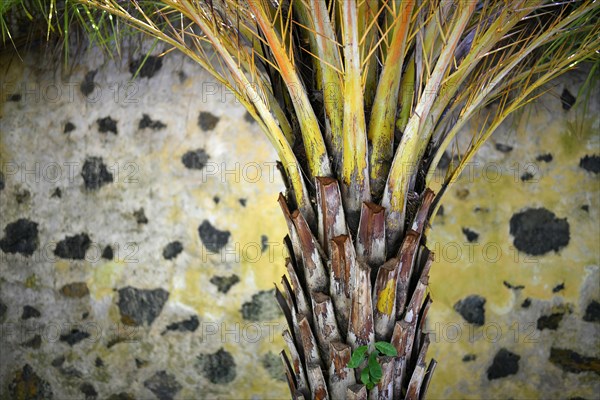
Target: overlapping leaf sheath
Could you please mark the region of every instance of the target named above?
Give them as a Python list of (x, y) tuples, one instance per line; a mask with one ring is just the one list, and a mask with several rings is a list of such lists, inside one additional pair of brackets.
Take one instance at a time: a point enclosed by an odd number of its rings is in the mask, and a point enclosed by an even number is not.
[[(287, 275), (282, 278), (281, 289), (276, 289), (276, 296), (290, 327), (282, 333), (290, 351), (281, 353), (287, 379), (293, 398), (316, 399), (423, 399), (435, 365), (434, 359), (427, 366), (425, 358), (429, 342), (425, 329), (425, 320), (431, 301), (427, 293), (428, 276), (434, 255), (426, 248), (423, 234), (434, 195), (429, 189), (421, 194), (408, 231), (401, 242), (397, 254), (386, 251), (385, 228), (385, 208), (370, 202), (363, 202), (357, 232), (352, 232), (347, 225), (338, 181), (328, 178), (315, 178), (315, 198), (317, 221), (313, 231), (300, 212), (292, 209), (284, 196), (280, 196), (279, 201), (290, 232), (285, 241), (289, 254), (286, 260)], [(347, 367), (353, 350), (366, 344), (372, 352), (376, 341), (390, 342), (399, 354), (395, 357), (379, 357), (382, 373), (382, 379), (370, 391), (360, 382), (361, 368), (353, 369)]]

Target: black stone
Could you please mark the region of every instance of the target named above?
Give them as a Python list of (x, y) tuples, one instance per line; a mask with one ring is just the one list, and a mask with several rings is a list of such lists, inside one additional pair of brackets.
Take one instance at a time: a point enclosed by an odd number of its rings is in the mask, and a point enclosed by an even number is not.
[(564, 283), (559, 283), (561, 284), (556, 285), (552, 290), (553, 293), (557, 293), (565, 289), (565, 287)]
[(462, 361), (465, 362), (470, 362), (476, 360), (476, 358), (477, 358), (475, 354), (468, 354), (464, 356), (463, 355)]
[(144, 367), (147, 366), (148, 362), (148, 361), (135, 358), (136, 367), (139, 369)]
[(279, 381), (286, 381), (285, 375), (282, 362), (280, 356), (277, 355), (271, 352), (267, 352), (261, 359), (261, 364), (267, 371), (272, 378)]
[(97, 74), (97, 70), (93, 70), (89, 72), (85, 75), (84, 79), (80, 84), (80, 90), (83, 95), (87, 97), (94, 91), (95, 87), (94, 79), (96, 74)]
[(53, 192), (51, 196), (51, 198), (62, 198), (62, 193), (61, 189), (57, 187)]
[(149, 115), (145, 114), (143, 114), (143, 116), (139, 123), (138, 128), (141, 129), (149, 128), (153, 130), (159, 130), (165, 128), (166, 126), (165, 124), (158, 120), (152, 120)]
[(102, 258), (108, 260), (112, 260), (114, 256), (112, 247), (109, 245), (107, 245), (103, 250), (103, 251), (101, 255)]
[(529, 172), (526, 172), (520, 177), (521, 181), (526, 182), (524, 181), (529, 181), (534, 178), (534, 175)]
[(0, 248), (5, 253), (10, 253), (12, 254), (19, 253), (26, 256), (31, 256), (36, 249), (39, 243), (38, 234), (38, 223), (23, 218), (8, 224), (4, 229), (5, 236), (0, 241)]
[(486, 300), (484, 297), (477, 295), (471, 295), (467, 297), (458, 301), (454, 306), (454, 310), (458, 312), (466, 321), (470, 323), (478, 326), (482, 326), (485, 322), (485, 306)]
[(496, 143), (495, 146), (496, 150), (503, 153), (508, 153), (512, 151), (513, 149), (513, 147), (509, 145), (498, 143)]
[(449, 152), (444, 151), (444, 152), (440, 158), (439, 163), (438, 161), (437, 169), (444, 170), (445, 170), (449, 167), (451, 162), (452, 162), (452, 157), (447, 153)]
[(112, 119), (110, 116), (106, 116), (108, 117), (101, 118), (96, 121), (98, 125), (100, 133), (104, 133), (111, 132), (116, 135), (118, 133), (117, 126), (117, 121)]
[(479, 237), (479, 234), (476, 232), (468, 228), (464, 228), (463, 226), (462, 231), (463, 233), (468, 241), (468, 242), (472, 243), (476, 241)]
[(206, 131), (213, 130), (216, 126), (220, 119), (220, 118), (209, 112), (205, 112), (203, 111), (199, 113), (198, 122), (199, 127), (204, 131)]
[(440, 205), (438, 209), (437, 215), (441, 217), (445, 216), (444, 215), (444, 209), (443, 205)]
[(244, 114), (244, 119), (245, 121), (250, 123), (254, 123), (255, 121), (251, 114), (250, 113), (246, 111), (245, 116)]
[(132, 61), (129, 66), (129, 72), (134, 76), (139, 69), (139, 76), (143, 78), (151, 78), (161, 69), (162, 65), (162, 58), (155, 56), (149, 55), (148, 57), (144, 56)]
[(210, 158), (204, 149), (195, 149), (197, 150), (188, 151), (182, 156), (181, 160), (184, 166), (189, 169), (194, 169), (201, 170), (206, 164)]
[(113, 394), (106, 399), (108, 400), (135, 400), (134, 396), (128, 393), (124, 392), (120, 392), (120, 393)]
[(8, 309), (8, 307), (4, 303), (0, 301), (0, 323), (3, 322), (5, 316), (6, 316)]
[(514, 236), (514, 245), (518, 250), (531, 255), (542, 255), (553, 250), (556, 252), (569, 244), (570, 235), (569, 224), (566, 218), (562, 219), (557, 218), (555, 214), (544, 208), (528, 209), (512, 215), (510, 222), (510, 234)]
[(261, 235), (261, 253), (263, 253), (267, 250), (268, 246), (268, 236), (265, 235)]
[(104, 364), (103, 360), (99, 357), (96, 358), (94, 363), (96, 367), (103, 367), (104, 365)]
[(594, 372), (600, 376), (600, 359), (595, 357), (590, 357), (584, 356), (572, 350), (556, 348), (552, 347), (550, 353), (549, 361), (565, 371), (573, 373)]
[(589, 322), (600, 322), (600, 304), (597, 300), (593, 300), (587, 305), (585, 313), (583, 317), (583, 320)]
[(576, 102), (576, 98), (572, 95), (568, 89), (564, 88), (560, 98), (562, 104), (562, 108), (566, 111), (569, 111), (575, 103)]
[(176, 395), (182, 388), (181, 384), (179, 384), (173, 375), (169, 374), (165, 371), (158, 371), (154, 375), (144, 382), (144, 386), (149, 390), (160, 400), (173, 400)]
[(537, 156), (536, 159), (538, 161), (542, 161), (547, 163), (552, 161), (553, 159), (553, 155), (550, 153), (545, 153), (547, 154), (542, 154)]
[(241, 198), (238, 200), (242, 207), (246, 207), (247, 201), (247, 199)]
[(579, 208), (581, 208), (581, 210), (588, 212), (589, 212), (589, 205), (583, 205)]
[(69, 333), (61, 335), (60, 336), (60, 341), (65, 342), (71, 346), (72, 346), (80, 342), (89, 337), (90, 337), (90, 334), (84, 331), (80, 331), (79, 329), (72, 329)]
[(170, 324), (166, 328), (166, 330), (171, 331), (176, 331), (185, 332), (187, 331), (192, 332), (196, 331), (199, 326), (199, 321), (197, 316), (193, 316), (188, 319)]
[(519, 364), (520, 356), (502, 348), (498, 352), (494, 358), (492, 364), (487, 371), (487, 376), (488, 380), (492, 380), (502, 378), (507, 376), (516, 374), (519, 369)]
[(119, 298), (118, 305), (121, 316), (121, 320), (125, 325), (139, 326), (144, 324), (151, 325), (160, 313), (169, 296), (170, 293), (161, 288), (150, 290), (138, 289), (129, 286), (118, 290)]
[(68, 367), (60, 368), (61, 375), (62, 374), (70, 378), (82, 378), (83, 376), (82, 372), (72, 366), (66, 366)]
[(170, 260), (175, 258), (183, 251), (183, 247), (180, 241), (174, 241), (170, 243), (163, 249), (163, 258), (167, 260)]
[(66, 359), (65, 360), (65, 356), (60, 356), (51, 361), (51, 366), (58, 368), (62, 367)]
[(19, 191), (15, 194), (15, 198), (18, 204), (22, 204), (25, 203), (30, 200), (31, 196), (31, 194), (29, 190), (24, 189), (24, 190)]
[(53, 393), (50, 384), (37, 375), (29, 364), (25, 364), (22, 369), (16, 372), (15, 377), (8, 386), (8, 391), (11, 399), (28, 400), (51, 400), (53, 397)]
[(71, 122), (67, 122), (64, 127), (63, 133), (67, 134), (68, 133), (76, 129), (76, 126)]
[(5, 186), (5, 178), (3, 173), (1, 171), (0, 174), (0, 191), (4, 190)]
[(145, 212), (143, 207), (133, 212), (133, 214), (136, 219), (136, 222), (139, 224), (146, 224), (150, 221), (146, 218)]
[(55, 255), (61, 258), (68, 259), (81, 260), (85, 259), (86, 252), (91, 245), (91, 241), (88, 235), (83, 233), (72, 236), (68, 236), (64, 239), (59, 242), (58, 243), (54, 252)]
[(503, 281), (503, 285), (509, 289), (520, 290), (525, 288), (525, 286), (523, 285), (514, 285), (510, 283), (507, 281)]
[(41, 315), (40, 311), (33, 307), (28, 305), (23, 306), (23, 311), (21, 317), (22, 320), (27, 320), (33, 318), (39, 318)]
[(7, 314), (8, 310), (8, 306), (1, 301), (0, 302), (0, 323), (1, 323)]
[[(475, 207), (474, 210), (474, 212), (478, 213), (480, 212), (484, 213), (488, 213), (489, 212), (489, 208)], [(438, 213), (439, 215), (439, 212)]]
[(586, 156), (580, 159), (580, 163), (579, 166), (584, 169), (590, 172), (592, 172), (596, 174), (600, 173), (600, 156), (598, 155), (586, 155)]
[(251, 301), (244, 303), (241, 310), (244, 319), (254, 321), (273, 320), (280, 316), (282, 313), (275, 299), (275, 290), (272, 289), (267, 291), (260, 291), (252, 296)]
[(94, 400), (97, 398), (98, 394), (96, 390), (92, 384), (85, 382), (87, 383), (83, 383), (80, 387), (80, 391), (85, 395), (84, 399), (87, 400)]
[(529, 308), (531, 304), (532, 303), (530, 298), (526, 298), (521, 305), (522, 308)]
[(204, 220), (198, 229), (200, 239), (208, 251), (215, 253), (219, 252), (227, 243), (229, 239), (230, 235), (230, 231), (222, 231), (214, 227), (208, 220)]
[(558, 327), (565, 313), (553, 313), (553, 314), (542, 316), (538, 318), (537, 323), (537, 329), (540, 330), (548, 329), (549, 330), (554, 330), (558, 329)]
[(87, 157), (82, 168), (81, 174), (84, 181), (85, 188), (88, 190), (96, 190), (103, 186), (113, 182), (113, 175), (108, 170), (101, 157)]
[(18, 93), (8, 96), (10, 97), (7, 99), (11, 102), (18, 102), (22, 100), (22, 95)]
[(215, 197), (214, 195), (213, 200), (215, 203), (215, 204), (219, 204), (220, 200), (220, 197), (216, 196)]
[(227, 277), (223, 276), (214, 276), (210, 279), (210, 283), (216, 286), (219, 292), (226, 293), (230, 290), (231, 287), (240, 281), (239, 277), (235, 274)]
[(21, 346), (34, 349), (38, 349), (41, 347), (42, 341), (41, 336), (37, 333), (34, 337), (27, 341), (21, 344)]
[(230, 353), (221, 348), (216, 353), (210, 354), (203, 354), (198, 357), (198, 365), (204, 377), (206, 377), (212, 384), (226, 384), (232, 382), (236, 376), (236, 365), (234, 359)]

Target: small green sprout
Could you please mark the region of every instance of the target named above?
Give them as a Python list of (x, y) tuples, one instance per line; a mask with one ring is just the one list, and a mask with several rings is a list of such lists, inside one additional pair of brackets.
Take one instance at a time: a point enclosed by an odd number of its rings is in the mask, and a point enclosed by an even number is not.
[[(371, 352), (368, 356), (367, 366), (361, 371), (361, 380), (368, 390), (372, 390), (375, 385), (379, 383), (382, 378), (383, 374), (381, 366), (378, 361), (377, 357), (380, 355), (391, 356), (397, 356), (396, 348), (392, 344), (385, 342), (376, 342), (375, 347), (376, 351)], [(355, 349), (347, 366), (354, 369), (360, 367), (363, 363), (367, 355), (368, 350), (368, 346), (364, 345)]]

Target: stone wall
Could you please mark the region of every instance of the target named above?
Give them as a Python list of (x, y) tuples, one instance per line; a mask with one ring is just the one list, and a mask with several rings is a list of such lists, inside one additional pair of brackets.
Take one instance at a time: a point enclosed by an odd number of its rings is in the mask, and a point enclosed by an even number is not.
[[(67, 69), (42, 50), (1, 55), (0, 146), (0, 398), (108, 399), (271, 399), (288, 397), (278, 354), (284, 346), (280, 333), (285, 324), (273, 299), (273, 282), (279, 282), (283, 271), (285, 226), (275, 200), (283, 186), (275, 166), (276, 153), (238, 103), (197, 66), (177, 54), (150, 58), (140, 67), (145, 48), (113, 61), (94, 49), (76, 57)], [(430, 233), (430, 243), (437, 255), (430, 284), (434, 301), (428, 324), (433, 336), (431, 353), (440, 363), (431, 387), (430, 398), (591, 398), (600, 390), (599, 343), (599, 142), (598, 89), (587, 106), (593, 109), (569, 108), (586, 75), (575, 71), (495, 135), (448, 195)]]

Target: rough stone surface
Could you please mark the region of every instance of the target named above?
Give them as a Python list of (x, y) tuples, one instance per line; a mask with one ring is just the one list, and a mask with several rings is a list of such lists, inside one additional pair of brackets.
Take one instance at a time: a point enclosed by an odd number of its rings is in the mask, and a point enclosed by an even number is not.
[(286, 381), (282, 362), (281, 357), (277, 355), (272, 352), (267, 352), (261, 359), (261, 364), (267, 371), (272, 378), (281, 381)]
[(38, 223), (22, 218), (14, 222), (8, 224), (4, 229), (4, 236), (0, 241), (0, 248), (5, 253), (9, 253), (13, 254), (18, 253), (27, 256), (31, 256), (36, 249), (39, 243), (38, 234)]
[(244, 303), (241, 311), (244, 319), (252, 321), (259, 321), (272, 320), (281, 315), (281, 311), (275, 299), (275, 289), (265, 291), (261, 291), (253, 295), (251, 301)]
[(72, 236), (68, 236), (64, 239), (58, 242), (54, 251), (54, 254), (60, 258), (77, 260), (81, 260), (85, 259), (86, 252), (91, 245), (91, 241), (89, 237), (86, 233), (82, 233)]
[(232, 382), (236, 377), (236, 364), (234, 359), (230, 353), (221, 348), (217, 352), (210, 354), (201, 354), (198, 358), (198, 365), (204, 377), (214, 384), (226, 384)]
[(144, 324), (151, 325), (162, 310), (169, 296), (169, 292), (163, 289), (144, 290), (132, 287), (126, 287), (118, 290), (119, 297), (118, 304), (121, 316), (121, 321), (127, 325), (139, 326)]
[(561, 219), (557, 218), (555, 214), (544, 208), (527, 209), (513, 215), (510, 220), (510, 234), (514, 236), (514, 246), (519, 250), (531, 255), (543, 255), (553, 250), (557, 252), (561, 249), (569, 244), (570, 236), (570, 229), (569, 224), (566, 218)]
[(162, 400), (173, 400), (182, 387), (177, 381), (173, 375), (169, 374), (165, 371), (159, 371), (147, 380), (144, 382), (144, 386), (149, 390), (155, 395), (157, 399)]
[(477, 295), (471, 295), (455, 303), (454, 308), (466, 321), (470, 323), (478, 326), (482, 326), (485, 322), (485, 307), (486, 299), (481, 296)]
[(488, 380), (500, 379), (517, 373), (519, 369), (519, 364), (520, 356), (507, 350), (503, 348), (498, 351), (493, 360), (491, 366), (487, 370), (487, 376)]

